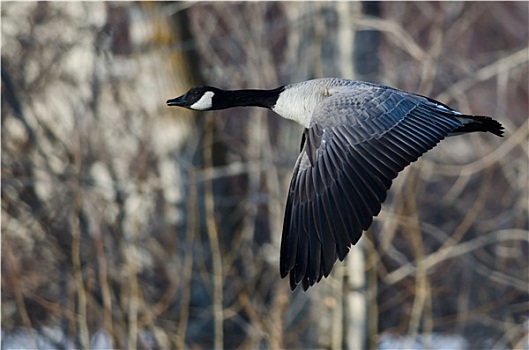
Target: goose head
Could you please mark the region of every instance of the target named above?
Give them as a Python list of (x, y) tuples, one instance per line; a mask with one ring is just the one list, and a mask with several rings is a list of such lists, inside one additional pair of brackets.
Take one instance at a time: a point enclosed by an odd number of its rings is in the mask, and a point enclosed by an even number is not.
[(176, 106), (201, 111), (217, 109), (214, 99), (219, 93), (221, 90), (214, 87), (208, 86), (199, 86), (192, 88), (185, 94), (175, 98), (167, 100), (167, 106)]

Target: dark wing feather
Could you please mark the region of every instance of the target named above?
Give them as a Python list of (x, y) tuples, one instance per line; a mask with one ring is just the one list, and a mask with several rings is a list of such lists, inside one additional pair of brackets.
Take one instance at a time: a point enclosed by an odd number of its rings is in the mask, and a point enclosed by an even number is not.
[(343, 260), (352, 245), (358, 241), (363, 230), (368, 229), (381, 207), (393, 180), (398, 173), (462, 124), (445, 109), (440, 110), (430, 100), (397, 90), (370, 85), (354, 94), (339, 93), (328, 98), (321, 107), (314, 112), (311, 128), (305, 130), (301, 153), (298, 158), (288, 194), (281, 245), (280, 271), (283, 278), (290, 273), (290, 285), (293, 290), (300, 282), (305, 290), (320, 280), (323, 276), (327, 277), (337, 259)]

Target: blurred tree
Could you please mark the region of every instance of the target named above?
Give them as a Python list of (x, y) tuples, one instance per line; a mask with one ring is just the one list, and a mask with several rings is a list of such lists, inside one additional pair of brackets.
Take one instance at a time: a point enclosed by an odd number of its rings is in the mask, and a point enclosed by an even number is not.
[[(117, 348), (313, 348), (434, 346), (439, 334), (457, 335), (468, 348), (516, 348), (527, 342), (529, 253), (528, 223), (528, 3), (417, 2), (393, 3), (303, 2), (195, 3), (172, 2), (92, 3), (2, 2), (2, 139), (2, 347), (11, 348), (18, 336), (34, 340), (27, 347), (98, 347), (101, 343)], [(367, 79), (432, 96), (465, 112), (495, 116), (507, 129), (504, 139), (473, 135), (445, 141), (397, 177), (380, 215), (359, 245), (352, 248), (347, 263), (337, 263), (331, 276), (306, 292), (292, 292), (278, 274), (279, 244), (285, 197), (299, 147), (301, 128), (262, 109), (238, 109), (198, 114), (165, 107), (165, 101), (202, 82), (227, 88), (268, 88), (326, 75)]]

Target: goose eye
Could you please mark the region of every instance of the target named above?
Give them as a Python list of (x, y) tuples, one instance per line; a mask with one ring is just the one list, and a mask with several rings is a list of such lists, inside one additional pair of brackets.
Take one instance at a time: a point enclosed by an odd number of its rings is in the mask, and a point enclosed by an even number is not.
[(196, 101), (200, 99), (202, 95), (203, 94), (199, 91), (195, 90), (191, 92), (191, 96), (190, 96), (193, 101)]

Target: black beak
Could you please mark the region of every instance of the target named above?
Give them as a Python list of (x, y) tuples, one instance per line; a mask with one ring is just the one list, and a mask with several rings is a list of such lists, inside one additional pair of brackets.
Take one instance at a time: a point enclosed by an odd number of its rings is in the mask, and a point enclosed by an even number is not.
[(166, 102), (168, 106), (175, 106), (186, 107), (187, 105), (185, 100), (185, 96), (187, 95), (183, 95), (176, 98), (167, 100), (167, 102)]

